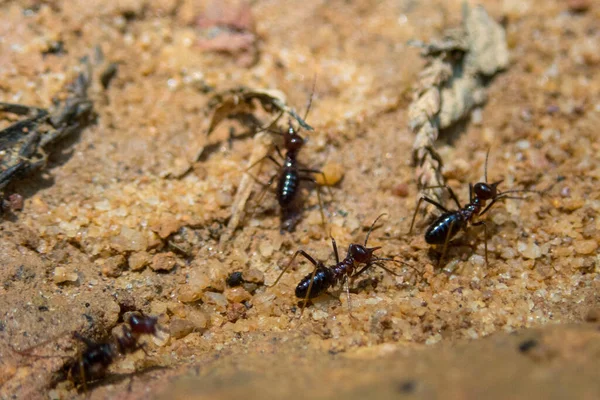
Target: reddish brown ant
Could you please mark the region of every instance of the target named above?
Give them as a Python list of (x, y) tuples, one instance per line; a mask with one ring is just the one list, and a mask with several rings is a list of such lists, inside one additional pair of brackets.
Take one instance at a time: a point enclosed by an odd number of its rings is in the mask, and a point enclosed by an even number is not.
[(383, 263), (389, 261), (405, 265), (409, 265), (393, 258), (384, 258), (378, 257), (373, 253), (382, 247), (379, 246), (370, 248), (367, 247), (368, 239), (377, 221), (386, 214), (382, 214), (375, 219), (368, 232), (365, 239), (364, 245), (356, 244), (350, 244), (348, 248), (346, 257), (340, 261), (337, 247), (335, 239), (331, 237), (333, 250), (335, 257), (335, 265), (328, 267), (321, 261), (317, 261), (304, 250), (297, 250), (291, 259), (271, 287), (276, 285), (298, 255), (300, 255), (307, 259), (314, 267), (313, 272), (305, 276), (296, 287), (295, 292), (296, 297), (303, 299), (302, 307), (300, 317), (309, 300), (318, 296), (326, 292), (329, 288), (334, 286), (341, 281), (346, 284), (346, 290), (348, 301), (349, 312), (351, 316), (350, 293), (350, 285), (353, 280), (372, 266), (377, 266), (393, 275), (398, 276), (400, 275), (392, 271), (385, 266)]
[[(281, 210), (281, 220), (280, 227), (281, 231), (293, 231), (299, 219), (299, 199), (300, 185), (301, 181), (310, 182), (315, 185), (320, 209), (322, 224), (325, 228), (325, 219), (323, 211), (323, 206), (320, 189), (315, 180), (310, 174), (321, 174), (326, 183), (326, 176), (322, 171), (314, 169), (304, 168), (300, 168), (297, 158), (300, 151), (306, 142), (299, 134), (301, 127), (295, 130), (290, 119), (288, 122), (289, 126), (288, 131), (282, 132), (268, 128), (276, 123), (279, 117), (266, 127), (260, 129), (279, 135), (283, 136), (284, 146), (286, 152), (284, 156), (278, 146), (274, 148), (282, 161), (282, 164), (269, 153), (251, 165), (247, 170), (251, 170), (256, 165), (267, 159), (276, 164), (279, 169), (278, 173), (272, 176), (267, 183), (261, 183), (264, 189), (257, 198), (255, 204), (259, 204), (266, 190), (277, 180), (276, 194)], [(304, 119), (308, 116), (312, 102), (312, 98), (313, 94), (311, 93)], [(313, 92), (314, 94), (314, 82), (313, 84)]]
[[(485, 262), (488, 266), (487, 231), (487, 224), (482, 220), (476, 220), (483, 215), (498, 201), (502, 199), (525, 199), (525, 197), (511, 196), (510, 193), (523, 193), (528, 192), (542, 194), (549, 189), (543, 191), (527, 190), (509, 190), (501, 192), (497, 187), (503, 180), (488, 184), (487, 167), (489, 153), (489, 149), (485, 158), (484, 174), (485, 182), (479, 182), (474, 185), (469, 182), (469, 202), (462, 207), (452, 188), (446, 185), (429, 187), (434, 188), (441, 187), (447, 189), (452, 199), (457, 206), (457, 210), (449, 210), (433, 199), (423, 196), (419, 200), (412, 219), (409, 234), (412, 233), (417, 213), (422, 202), (425, 201), (435, 206), (443, 212), (430, 224), (425, 233), (425, 240), (428, 244), (437, 245), (443, 245), (443, 250), (437, 266), (440, 266), (445, 255), (449, 241), (461, 230), (466, 230), (469, 224), (476, 226), (482, 225), (484, 229)], [(487, 200), (491, 202), (486, 206)]]

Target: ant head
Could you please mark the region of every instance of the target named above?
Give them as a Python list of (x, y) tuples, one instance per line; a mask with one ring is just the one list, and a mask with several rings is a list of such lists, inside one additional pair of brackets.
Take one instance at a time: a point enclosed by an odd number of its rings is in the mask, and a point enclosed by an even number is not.
[(356, 244), (351, 244), (349, 250), (350, 255), (353, 257), (356, 262), (361, 263), (368, 263), (371, 261), (374, 251), (381, 248), (381, 247), (368, 248), (362, 245)]
[(502, 180), (497, 182), (490, 184), (482, 182), (479, 182), (475, 184), (473, 189), (476, 197), (482, 200), (490, 200), (495, 198), (498, 194), (497, 186), (502, 182)]
[(290, 119), (289, 126), (288, 130), (284, 136), (285, 142), (285, 148), (289, 151), (299, 151), (304, 144), (304, 140), (295, 130)]
[(144, 333), (149, 334), (155, 334), (157, 330), (157, 324), (158, 318), (145, 315), (141, 314), (132, 313), (126, 318), (126, 322), (131, 326), (132, 331), (138, 334)]

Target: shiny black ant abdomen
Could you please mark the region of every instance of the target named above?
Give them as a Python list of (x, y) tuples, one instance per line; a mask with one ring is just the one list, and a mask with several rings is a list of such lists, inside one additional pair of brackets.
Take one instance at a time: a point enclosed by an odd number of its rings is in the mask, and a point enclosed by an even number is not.
[[(300, 195), (301, 181), (309, 182), (315, 186), (319, 203), (322, 223), (325, 227), (325, 220), (323, 212), (323, 207), (320, 190), (312, 174), (321, 174), (326, 182), (326, 178), (322, 171), (314, 169), (301, 168), (298, 161), (298, 155), (305, 143), (305, 141), (294, 128), (290, 119), (288, 131), (283, 132), (267, 129), (269, 132), (282, 135), (284, 140), (285, 156), (277, 146), (275, 149), (282, 161), (282, 163), (275, 158), (270, 154), (263, 157), (247, 169), (249, 170), (265, 159), (272, 161), (279, 169), (278, 173), (273, 176), (266, 184), (262, 184), (265, 188), (262, 193), (258, 196), (256, 203), (259, 203), (266, 190), (277, 180), (276, 193), (277, 199), (281, 210), (280, 225), (281, 231), (293, 231), (299, 219)], [(307, 115), (310, 108), (310, 102), (307, 108)]]
[(502, 199), (525, 199), (521, 197), (508, 195), (511, 193), (531, 192), (541, 194), (544, 192), (531, 190), (510, 190), (502, 192), (498, 190), (498, 185), (504, 181), (502, 180), (492, 183), (487, 183), (487, 163), (489, 154), (489, 150), (487, 151), (484, 172), (485, 182), (479, 182), (474, 185), (469, 184), (469, 201), (466, 205), (462, 206), (454, 192), (449, 186), (440, 186), (447, 189), (452, 199), (457, 206), (457, 210), (449, 210), (439, 203), (432, 199), (425, 196), (421, 197), (418, 202), (411, 223), (409, 234), (412, 232), (417, 212), (422, 202), (425, 201), (433, 205), (442, 211), (442, 214), (438, 217), (430, 224), (425, 233), (425, 240), (428, 244), (435, 245), (444, 245), (438, 264), (440, 266), (445, 255), (449, 241), (453, 238), (462, 230), (466, 230), (469, 224), (476, 226), (482, 225), (484, 229), (485, 259), (487, 266), (488, 262), (487, 237), (487, 226), (483, 220), (476, 220), (482, 216), (498, 201)]
[(298, 255), (300, 255), (307, 259), (314, 267), (313, 272), (307, 275), (300, 281), (295, 290), (295, 297), (303, 299), (301, 315), (309, 299), (317, 297), (324, 293), (330, 288), (342, 282), (347, 284), (346, 289), (348, 300), (348, 305), (350, 308), (350, 301), (349, 288), (351, 281), (371, 267), (377, 266), (394, 275), (399, 275), (385, 267), (384, 262), (389, 261), (404, 264), (406, 264), (393, 258), (382, 258), (374, 255), (375, 251), (381, 248), (380, 246), (369, 248), (367, 246), (368, 238), (376, 223), (385, 214), (381, 214), (372, 224), (366, 236), (364, 245), (356, 244), (350, 244), (347, 251), (346, 257), (340, 261), (339, 255), (335, 239), (331, 238), (335, 259), (335, 265), (328, 267), (321, 261), (317, 261), (311, 256), (303, 250), (297, 250), (291, 259), (271, 287), (276, 285)]

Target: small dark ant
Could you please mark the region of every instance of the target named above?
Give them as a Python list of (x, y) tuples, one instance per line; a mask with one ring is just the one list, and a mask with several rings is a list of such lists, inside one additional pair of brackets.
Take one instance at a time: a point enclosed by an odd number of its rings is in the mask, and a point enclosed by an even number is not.
[[(405, 265), (409, 265), (393, 258), (383, 258), (375, 256), (374, 252), (382, 247), (380, 246), (369, 248), (367, 246), (368, 239), (377, 221), (386, 214), (382, 214), (375, 219), (368, 232), (365, 239), (364, 245), (356, 244), (350, 244), (348, 248), (346, 257), (340, 261), (337, 247), (335, 239), (331, 237), (335, 260), (335, 265), (328, 267), (322, 262), (316, 260), (303, 250), (297, 250), (291, 259), (271, 287), (276, 285), (298, 255), (301, 255), (314, 265), (313, 272), (305, 276), (296, 287), (295, 292), (296, 297), (303, 299), (302, 307), (300, 315), (301, 316), (305, 307), (310, 299), (317, 297), (341, 281), (346, 284), (346, 291), (348, 298), (349, 312), (351, 316), (350, 295), (350, 281), (352, 281), (358, 276), (374, 265), (383, 269), (393, 275), (398, 276), (400, 275), (392, 271), (385, 266), (384, 262), (389, 261), (399, 263)], [(357, 268), (363, 264), (362, 268)]]
[(121, 336), (113, 335), (109, 340), (101, 342), (95, 342), (75, 332), (72, 336), (86, 345), (86, 349), (79, 355), (77, 359), (65, 366), (64, 370), (68, 379), (83, 385), (85, 390), (87, 382), (98, 379), (105, 375), (107, 369), (119, 356), (134, 352), (141, 349), (145, 352), (143, 345), (138, 342), (139, 338), (142, 334), (149, 334), (156, 335), (157, 331), (157, 318), (141, 314), (130, 314), (127, 319), (127, 324), (122, 325), (122, 331)]
[[(140, 336), (144, 334), (156, 335), (158, 331), (158, 318), (140, 314), (130, 314), (126, 319), (126, 324), (122, 325), (121, 335), (112, 335), (109, 339), (99, 342), (94, 341), (81, 335), (77, 332), (72, 333), (73, 338), (84, 343), (86, 347), (76, 358), (63, 367), (60, 379), (68, 379), (77, 385), (81, 384), (86, 392), (88, 383), (101, 378), (105, 375), (108, 368), (119, 356), (134, 352), (141, 349), (145, 352), (144, 345), (138, 342)], [(23, 351), (13, 350), (22, 355), (38, 357), (54, 357), (52, 356), (42, 356), (30, 354), (31, 349)]]
[[(280, 227), (281, 231), (293, 231), (299, 219), (298, 212), (298, 195), (300, 191), (300, 185), (301, 181), (305, 181), (313, 183), (316, 189), (323, 227), (325, 227), (325, 219), (323, 211), (323, 206), (320, 189), (315, 180), (310, 174), (321, 174), (325, 182), (327, 181), (324, 173), (320, 170), (304, 168), (300, 168), (297, 158), (300, 151), (306, 142), (299, 134), (301, 127), (296, 131), (292, 124), (291, 119), (288, 121), (289, 127), (287, 131), (283, 132), (269, 129), (269, 127), (275, 124), (279, 118), (277, 118), (266, 127), (261, 129), (283, 136), (285, 152), (285, 157), (276, 145), (275, 150), (284, 163), (281, 163), (270, 154), (268, 154), (251, 165), (247, 170), (251, 170), (256, 165), (267, 159), (278, 165), (279, 172), (271, 177), (271, 178), (266, 184), (262, 184), (265, 188), (257, 198), (256, 204), (259, 204), (266, 190), (277, 180), (277, 185), (276, 189), (277, 199), (281, 209), (281, 222)], [(312, 102), (312, 92), (304, 118), (305, 120), (308, 115)], [(314, 82), (313, 84), (313, 94), (314, 92)]]
[[(520, 193), (529, 192), (541, 194), (545, 193), (548, 189), (543, 191), (525, 190), (510, 190), (501, 192), (497, 188), (503, 180), (488, 184), (487, 167), (489, 153), (488, 149), (485, 162), (484, 171), (485, 182), (479, 182), (474, 185), (469, 182), (469, 202), (462, 207), (452, 188), (446, 185), (427, 187), (428, 189), (441, 187), (447, 189), (452, 199), (457, 206), (458, 210), (449, 210), (433, 199), (423, 196), (419, 200), (411, 222), (409, 234), (412, 232), (417, 213), (423, 200), (432, 204), (443, 212), (430, 224), (425, 233), (425, 241), (432, 245), (443, 245), (442, 253), (438, 263), (439, 268), (445, 255), (449, 241), (461, 230), (466, 230), (469, 224), (484, 227), (485, 251), (485, 261), (488, 266), (487, 233), (487, 224), (482, 220), (474, 220), (485, 214), (499, 199), (527, 199), (524, 197), (512, 196), (508, 193)], [(491, 202), (486, 206), (487, 200)]]

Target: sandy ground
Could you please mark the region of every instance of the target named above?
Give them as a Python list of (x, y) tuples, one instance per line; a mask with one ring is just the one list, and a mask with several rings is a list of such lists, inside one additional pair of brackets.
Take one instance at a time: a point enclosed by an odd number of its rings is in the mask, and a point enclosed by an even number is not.
[[(598, 398), (597, 372), (600, 344), (598, 305), (600, 144), (596, 130), (600, 122), (600, 6), (586, 1), (505, 1), (486, 4), (489, 13), (505, 25), (511, 56), (510, 68), (490, 82), (487, 105), (462, 130), (442, 138), (439, 149), (445, 164), (443, 174), (463, 202), (468, 198), (468, 183), (482, 180), (486, 150), (490, 148), (489, 179), (505, 179), (500, 188), (552, 189), (545, 195), (498, 205), (488, 213), (489, 265), (485, 264), (482, 230), (476, 229), (452, 242), (442, 269), (437, 267), (439, 251), (427, 245), (422, 236), (427, 222), (418, 216), (415, 235), (406, 235), (418, 196), (410, 159), (413, 137), (406, 125), (413, 84), (424, 63), (407, 43), (410, 38), (428, 40), (460, 22), (460, 1), (254, 1), (243, 31), (216, 29), (218, 19), (244, 20), (243, 6), (197, 1), (84, 2), (0, 1), (0, 100), (46, 107), (82, 67), (79, 60), (100, 45), (107, 60), (118, 63), (118, 73), (107, 90), (92, 89), (98, 121), (53, 153), (45, 170), (9, 186), (4, 192), (24, 195), (24, 210), (6, 216), (0, 224), (0, 397), (5, 398), (143, 398), (152, 395), (207, 398), (353, 397), (480, 398), (487, 389), (500, 398), (564, 398), (562, 390), (578, 390), (579, 398)], [(242, 125), (224, 121), (208, 138), (206, 107), (212, 92), (242, 85), (283, 91), (290, 105), (303, 113), (316, 74), (316, 89), (308, 121), (314, 128), (299, 159), (314, 169), (333, 163), (343, 166), (344, 179), (325, 195), (328, 227), (344, 254), (349, 243), (361, 243), (373, 219), (387, 212), (369, 242), (382, 247), (380, 255), (395, 255), (420, 271), (392, 264), (399, 277), (374, 268), (352, 286), (350, 317), (344, 290), (317, 298), (300, 319), (294, 287), (312, 268), (299, 261), (274, 288), (268, 288), (299, 247), (318, 259), (333, 261), (329, 236), (323, 232), (315, 192), (306, 190), (304, 214), (294, 233), (280, 234), (277, 199), (269, 192), (255, 210), (224, 245), (218, 245), (231, 215), (231, 206), (254, 145), (248, 134), (227, 141), (230, 130), (242, 135)], [(160, 316), (162, 329), (172, 334), (168, 343), (148, 343), (148, 356), (141, 351), (115, 361), (106, 379), (89, 387), (87, 395), (52, 377), (82, 346), (64, 332), (76, 331), (97, 339), (107, 336), (129, 309)], [(251, 282), (229, 289), (224, 279), (234, 271), (243, 271)], [(215, 34), (234, 49), (233, 54), (211, 51)], [(57, 284), (57, 266), (77, 279)], [(260, 179), (266, 182), (276, 167), (265, 162)], [(37, 346), (30, 357), (11, 351)], [(8, 114), (1, 127), (16, 119)]]

